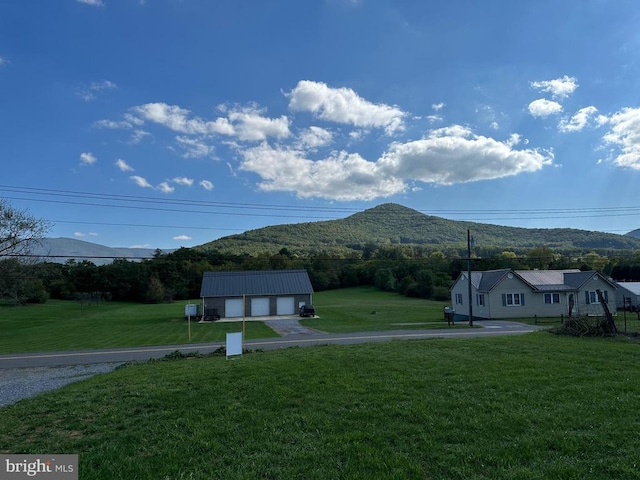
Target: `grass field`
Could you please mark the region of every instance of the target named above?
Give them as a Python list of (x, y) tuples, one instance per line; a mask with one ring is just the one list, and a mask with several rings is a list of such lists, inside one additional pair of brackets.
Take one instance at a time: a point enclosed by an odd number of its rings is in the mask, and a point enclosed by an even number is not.
[[(239, 331), (242, 327), (237, 323), (191, 324), (191, 343), (188, 337), (188, 327), (184, 317), (184, 302), (154, 305), (112, 302), (89, 306), (70, 301), (51, 300), (46, 304), (21, 307), (0, 306), (0, 354), (26, 352), (37, 352), (195, 343), (224, 342), (227, 332)], [(358, 287), (348, 289), (324, 291), (314, 294), (314, 301), (319, 318), (300, 319), (303, 325), (330, 333), (342, 333), (387, 330), (444, 328), (443, 309), (446, 303), (413, 298), (379, 290), (373, 287)], [(261, 322), (246, 321), (246, 339), (266, 338), (278, 336)], [(627, 323), (629, 332), (640, 332), (640, 322), (635, 314), (629, 314)], [(559, 324), (559, 319), (539, 319), (540, 323), (551, 327)], [(620, 331), (624, 331), (624, 321), (621, 312), (616, 320)], [(458, 322), (455, 327), (468, 327), (467, 322)], [(521, 320), (533, 324), (534, 318)]]
[[(187, 322), (184, 318), (184, 303), (151, 305), (114, 302), (106, 302), (99, 305), (83, 306), (76, 302), (51, 300), (45, 304), (20, 307), (0, 307), (0, 353), (59, 351), (153, 345), (165, 345), (189, 343)], [(191, 343), (224, 342), (227, 332), (240, 331), (239, 324), (219, 323), (200, 324), (191, 321)], [(265, 338), (277, 336), (272, 330), (260, 322), (246, 322), (246, 339)]]
[(440, 328), (447, 325), (443, 317), (443, 309), (448, 303), (407, 297), (394, 293), (381, 291), (373, 287), (356, 287), (347, 289), (325, 291), (314, 294), (314, 302), (319, 318), (301, 320), (303, 325), (323, 331), (333, 333), (342, 333), (381, 330)]
[[(184, 319), (184, 302), (154, 305), (112, 302), (89, 306), (70, 301), (51, 301), (42, 305), (29, 305), (22, 307), (0, 306), (0, 354), (9, 353), (55, 351), (189, 343), (187, 323)], [(354, 288), (316, 293), (313, 298), (321, 318), (304, 320), (302, 324), (328, 332), (334, 333), (380, 330), (443, 327), (442, 308), (445, 303), (410, 298), (372, 288)], [(191, 322), (191, 343), (223, 342), (227, 332), (239, 331), (241, 325), (234, 323), (199, 324)], [(278, 336), (261, 322), (247, 321), (246, 326), (246, 338), (251, 339)]]
[(135, 365), (68, 386), (0, 409), (0, 453), (79, 453), (81, 479), (292, 479), (640, 479), (638, 452), (640, 448), (640, 350), (637, 344), (620, 340), (559, 337), (541, 332), (517, 337), (456, 340), (403, 341), (363, 345), (298, 348), (249, 354), (239, 359), (209, 358)]

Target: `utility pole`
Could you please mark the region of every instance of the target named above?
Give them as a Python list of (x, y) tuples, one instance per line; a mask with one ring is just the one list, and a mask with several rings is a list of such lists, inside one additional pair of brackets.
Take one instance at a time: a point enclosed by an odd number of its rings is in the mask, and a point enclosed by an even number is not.
[(468, 283), (468, 289), (469, 311), (469, 326), (473, 326), (472, 301), (472, 291), (471, 268), (471, 244), (472, 240), (470, 234), (470, 228), (467, 231), (467, 245), (468, 249), (467, 256)]

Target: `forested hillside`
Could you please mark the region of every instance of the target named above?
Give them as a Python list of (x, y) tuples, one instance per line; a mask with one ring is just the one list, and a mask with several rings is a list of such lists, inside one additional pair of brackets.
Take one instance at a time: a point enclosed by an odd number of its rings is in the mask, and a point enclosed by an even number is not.
[(362, 252), (373, 247), (399, 245), (423, 247), (428, 250), (455, 251), (466, 247), (467, 229), (471, 230), (477, 247), (484, 252), (500, 252), (506, 250), (523, 253), (532, 248), (544, 246), (563, 252), (591, 250), (602, 252), (612, 250), (631, 250), (640, 249), (640, 239), (629, 236), (573, 229), (534, 229), (510, 227), (470, 222), (455, 221), (427, 215), (412, 209), (396, 204), (384, 204), (339, 220), (323, 221), (271, 226), (225, 237), (195, 248), (202, 249), (213, 249), (228, 253), (241, 254), (276, 253), (285, 246), (291, 253), (303, 256), (323, 251), (347, 256), (355, 251)]

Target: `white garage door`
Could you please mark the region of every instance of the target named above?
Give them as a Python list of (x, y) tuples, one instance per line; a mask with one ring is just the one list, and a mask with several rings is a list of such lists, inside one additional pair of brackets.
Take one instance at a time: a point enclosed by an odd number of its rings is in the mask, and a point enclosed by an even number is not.
[(235, 298), (231, 299), (225, 299), (225, 317), (229, 318), (230, 317), (241, 317), (243, 314), (242, 298)]
[(251, 316), (267, 316), (270, 314), (269, 303), (269, 298), (251, 298)]
[(277, 297), (277, 315), (291, 315), (295, 313), (295, 307), (294, 309), (295, 304), (294, 297)]

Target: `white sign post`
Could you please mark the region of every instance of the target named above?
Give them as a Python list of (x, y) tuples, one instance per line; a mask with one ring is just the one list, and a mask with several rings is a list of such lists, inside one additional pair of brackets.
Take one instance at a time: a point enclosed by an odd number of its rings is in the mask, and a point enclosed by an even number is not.
[(226, 356), (227, 360), (230, 356), (238, 355), (242, 356), (243, 352), (243, 336), (242, 332), (238, 332), (234, 333), (226, 333)]

